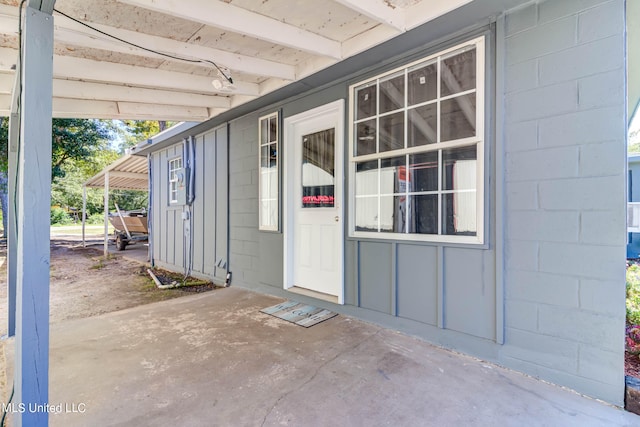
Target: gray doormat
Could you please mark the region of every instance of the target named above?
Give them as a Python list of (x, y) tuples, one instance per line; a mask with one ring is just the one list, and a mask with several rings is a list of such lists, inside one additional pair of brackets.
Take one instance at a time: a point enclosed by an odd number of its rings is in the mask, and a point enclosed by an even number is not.
[(292, 301), (286, 301), (276, 305), (259, 310), (263, 313), (271, 315), (276, 317), (307, 328), (331, 318), (337, 315), (337, 313), (324, 309)]

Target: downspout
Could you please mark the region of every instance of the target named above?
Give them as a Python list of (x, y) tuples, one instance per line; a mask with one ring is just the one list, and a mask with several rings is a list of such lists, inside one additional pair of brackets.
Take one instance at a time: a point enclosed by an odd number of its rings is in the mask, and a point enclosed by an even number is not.
[(185, 216), (183, 216), (183, 220), (186, 221), (185, 239), (183, 247), (183, 259), (185, 278), (191, 274), (193, 266), (193, 211), (192, 206), (195, 199), (195, 135), (184, 139), (185, 166), (188, 168), (186, 204)]
[(195, 155), (196, 151), (195, 146), (195, 137), (190, 135), (189, 146), (190, 144), (189, 168), (190, 166), (188, 186), (187, 191), (188, 189), (187, 205), (191, 207), (195, 199)]
[(190, 147), (191, 151), (189, 160), (190, 164), (189, 178), (188, 195), (188, 200), (187, 200), (189, 216), (188, 220), (189, 222), (189, 265), (188, 269), (190, 275), (191, 274), (193, 267), (194, 244), (193, 221), (193, 203), (195, 200), (195, 188), (196, 166), (196, 140), (195, 136), (190, 136)]
[(186, 173), (189, 167), (189, 138), (184, 137), (183, 142), (182, 152), (183, 162), (183, 168), (185, 172), (185, 183), (186, 189), (185, 206), (182, 207), (182, 213), (181, 215), (183, 231), (182, 236), (182, 251), (183, 249), (182, 260), (183, 270), (185, 281), (189, 274), (187, 259), (187, 251), (186, 247), (188, 235), (190, 235), (191, 231), (186, 222), (188, 213), (185, 209), (188, 205), (188, 200), (189, 196), (188, 193), (190, 184), (189, 181), (189, 177)]

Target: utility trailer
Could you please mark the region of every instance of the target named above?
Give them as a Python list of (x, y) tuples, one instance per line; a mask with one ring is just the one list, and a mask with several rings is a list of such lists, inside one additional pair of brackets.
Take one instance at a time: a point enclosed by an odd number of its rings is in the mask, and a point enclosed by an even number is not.
[(125, 250), (127, 245), (135, 244), (137, 242), (148, 240), (148, 232), (147, 213), (145, 209), (129, 211), (121, 211), (116, 204), (117, 212), (109, 215), (109, 220), (114, 228), (115, 242), (117, 250)]

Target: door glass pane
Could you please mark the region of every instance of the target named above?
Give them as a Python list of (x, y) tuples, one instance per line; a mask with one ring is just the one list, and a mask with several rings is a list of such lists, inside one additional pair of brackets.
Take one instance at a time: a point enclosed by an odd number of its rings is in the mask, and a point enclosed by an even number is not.
[(302, 136), (302, 208), (334, 207), (334, 189), (335, 177), (334, 162), (335, 140), (335, 131), (333, 128)]
[(408, 76), (408, 105), (413, 105), (436, 99), (437, 93), (437, 71), (436, 64), (433, 63), (428, 65), (409, 71)]
[(441, 102), (441, 142), (476, 136), (476, 102), (475, 93), (452, 98)]
[(404, 89), (405, 83), (404, 74), (380, 82), (380, 105), (379, 114), (381, 114), (399, 109), (404, 107)]
[(475, 88), (476, 74), (476, 48), (466, 51), (442, 60), (441, 65), (441, 96), (446, 96)]

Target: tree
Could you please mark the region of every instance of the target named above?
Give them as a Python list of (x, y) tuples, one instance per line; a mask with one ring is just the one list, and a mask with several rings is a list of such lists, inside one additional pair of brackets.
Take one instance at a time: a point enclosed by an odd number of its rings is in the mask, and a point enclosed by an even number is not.
[(636, 129), (629, 132), (629, 145), (628, 149), (629, 153), (640, 153), (640, 129)]
[(110, 140), (113, 134), (110, 122), (91, 119), (53, 119), (52, 124), (52, 178), (54, 179), (65, 176), (65, 166), (72, 161), (80, 161), (89, 159), (98, 152), (107, 148)]
[[(95, 153), (108, 147), (109, 142), (114, 134), (114, 128), (110, 121), (90, 119), (52, 119), (52, 179), (64, 176), (66, 166), (72, 161), (88, 159)], [(1, 117), (0, 122), (0, 171), (7, 172), (8, 136), (8, 127), (9, 121), (7, 117)]]
[[(52, 180), (54, 184), (59, 178), (64, 177), (68, 168), (77, 161), (89, 161), (97, 153), (104, 150), (108, 150), (108, 146), (113, 133), (113, 126), (111, 121), (105, 121), (90, 119), (52, 119)], [(9, 121), (7, 117), (1, 117), (0, 122), (0, 203), (3, 214), (3, 227), (6, 231), (7, 205), (7, 188), (6, 181), (8, 169), (8, 129)], [(118, 158), (116, 153), (114, 158)]]
[(125, 133), (124, 144), (126, 148), (134, 146), (143, 140), (148, 139), (169, 127), (173, 126), (177, 122), (163, 121), (137, 120), (124, 120), (121, 121), (125, 128)]
[[(151, 137), (174, 123), (161, 121), (120, 121), (85, 119), (52, 119), (52, 205), (80, 208), (82, 201), (82, 183), (117, 159), (124, 149)], [(8, 117), (0, 118), (0, 201), (2, 212), (6, 212), (7, 196), (6, 182), (8, 145)], [(146, 192), (130, 191), (113, 191), (112, 198), (123, 210), (135, 209), (146, 205), (147, 196)], [(103, 201), (99, 190), (88, 190), (87, 195), (87, 212), (101, 212)], [(119, 149), (113, 147), (112, 142), (119, 134), (121, 141)], [(6, 231), (6, 214), (2, 216), (4, 228)]]

